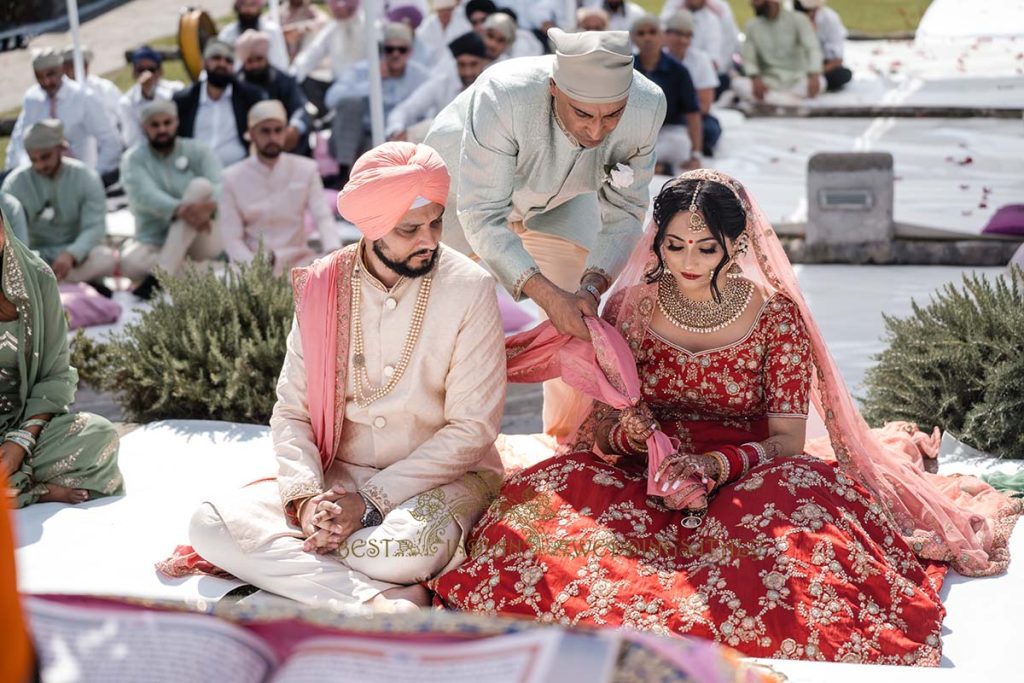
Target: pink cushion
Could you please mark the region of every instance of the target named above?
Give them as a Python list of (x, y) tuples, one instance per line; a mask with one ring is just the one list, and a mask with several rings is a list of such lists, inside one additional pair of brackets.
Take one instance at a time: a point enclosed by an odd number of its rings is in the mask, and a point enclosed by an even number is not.
[(1019, 236), (1024, 237), (1024, 204), (1005, 205), (996, 211), (982, 232), (988, 234), (997, 234)]
[(71, 284), (66, 283), (58, 285), (62, 304), (67, 314), (70, 329), (115, 323), (120, 317), (122, 310), (119, 304), (101, 295), (89, 285), (84, 283)]

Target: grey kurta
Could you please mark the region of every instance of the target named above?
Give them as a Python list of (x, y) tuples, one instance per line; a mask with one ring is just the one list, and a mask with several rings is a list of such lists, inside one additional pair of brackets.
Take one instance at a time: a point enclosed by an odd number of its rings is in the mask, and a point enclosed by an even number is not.
[[(656, 138), (665, 116), (666, 103), (661, 89), (638, 73), (635, 77), (619, 124), (598, 148), (586, 149), (570, 140), (555, 121), (549, 86), (554, 56), (510, 60), (492, 66), (438, 115), (425, 142), (443, 156), (452, 178), (444, 229), (444, 243), (476, 253), (517, 299), (526, 280), (539, 271), (517, 234), (509, 229), (509, 222), (522, 221), (528, 229), (565, 238), (590, 251), (585, 271), (597, 271), (614, 280), (642, 233), (642, 223), (650, 201), (649, 186), (654, 171)], [(620, 162), (633, 168), (634, 180), (628, 187), (614, 187), (608, 180), (608, 170)]]

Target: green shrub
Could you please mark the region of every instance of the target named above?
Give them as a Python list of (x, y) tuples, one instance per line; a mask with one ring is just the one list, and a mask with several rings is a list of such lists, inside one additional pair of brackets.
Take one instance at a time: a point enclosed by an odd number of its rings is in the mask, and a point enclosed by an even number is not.
[(72, 362), (79, 370), (82, 380), (98, 389), (112, 392), (128, 420), (142, 422), (164, 419), (206, 419), (266, 424), (275, 402), (275, 386), (283, 361), (293, 313), (292, 289), (286, 277), (275, 275), (267, 258), (261, 253), (250, 263), (219, 276), (208, 270), (189, 269), (180, 277), (157, 275), (167, 295), (155, 298), (153, 308), (106, 343), (94, 343), (80, 333), (73, 342)]
[(954, 434), (973, 447), (1007, 458), (1024, 458), (1024, 271), (1015, 268), (1010, 275), (990, 281), (983, 276), (964, 277), (962, 289), (951, 284), (936, 294), (927, 306), (913, 305), (913, 315), (903, 320), (885, 316), (887, 349), (876, 357), (877, 365), (866, 373), (865, 419), (875, 425), (892, 420), (910, 420), (927, 429), (935, 425)]

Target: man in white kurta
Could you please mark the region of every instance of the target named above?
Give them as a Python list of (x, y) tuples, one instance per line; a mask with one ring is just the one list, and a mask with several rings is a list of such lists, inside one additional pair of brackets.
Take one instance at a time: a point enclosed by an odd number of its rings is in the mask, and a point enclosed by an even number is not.
[[(449, 207), (458, 207), (445, 213), (445, 241), (477, 255), (514, 297), (530, 296), (561, 332), (587, 338), (583, 314), (595, 315), (598, 301), (625, 264), (640, 235), (649, 202), (649, 185), (654, 172), (656, 140), (666, 113), (666, 100), (661, 88), (634, 71), (628, 33), (610, 31), (569, 34), (553, 28), (547, 33), (557, 53), (553, 56), (511, 60), (491, 66), (438, 116), (425, 142), (443, 155), (453, 178)], [(560, 390), (558, 384), (546, 384), (545, 406)], [(546, 430), (559, 435), (566, 426), (544, 421)]]
[(279, 100), (266, 100), (253, 106), (248, 115), (248, 132), (255, 154), (223, 171), (218, 223), (226, 252), (231, 262), (246, 263), (252, 260), (261, 244), (273, 262), (275, 271), (279, 274), (294, 266), (308, 265), (318, 255), (309, 247), (305, 227), (305, 215), (308, 210), (315, 220), (325, 253), (338, 249), (340, 242), (334, 219), (324, 199), (324, 191), (315, 160), (283, 152), (288, 123), (287, 112)]
[[(505, 359), (502, 328), (492, 278), (471, 260), (439, 243), (448, 180), (441, 157), (427, 147), (391, 141), (361, 156), (338, 203), (343, 215), (363, 231), (366, 239), (292, 275), (298, 296), (309, 297), (308, 282), (337, 263), (337, 279), (352, 291), (338, 298), (339, 339), (349, 337), (343, 348), (322, 349), (320, 339), (303, 346), (301, 327), (322, 310), (300, 306), (289, 339), (270, 428), (279, 466), (277, 482), (265, 481), (203, 504), (193, 517), (190, 537), (195, 550), (211, 563), (256, 586), (305, 603), (344, 607), (371, 603), (373, 607), (390, 610), (427, 605), (427, 591), (419, 584), (465, 559), (464, 540), (502, 482), (502, 468), (494, 444), (502, 416), (505, 391)], [(343, 399), (329, 423), (342, 426), (326, 472), (311, 423), (324, 424), (310, 397), (324, 395), (324, 374), (313, 374), (325, 358), (340, 358), (336, 385), (326, 385), (330, 397), (336, 387)]]

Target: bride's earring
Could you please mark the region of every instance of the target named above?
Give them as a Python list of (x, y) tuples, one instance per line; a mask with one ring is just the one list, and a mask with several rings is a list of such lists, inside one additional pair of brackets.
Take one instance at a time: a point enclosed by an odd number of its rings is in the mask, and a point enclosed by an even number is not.
[(727, 275), (733, 277), (737, 277), (742, 275), (743, 271), (738, 262), (734, 261), (727, 271)]

